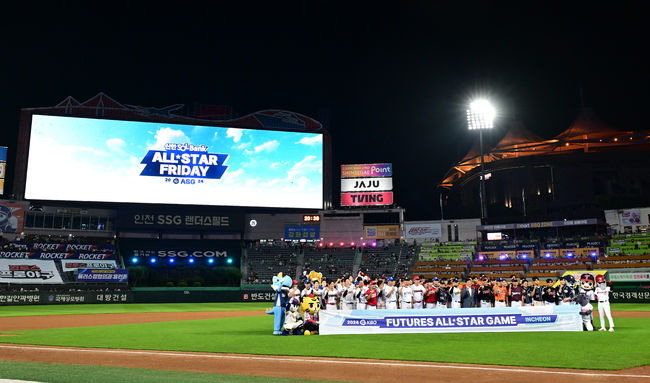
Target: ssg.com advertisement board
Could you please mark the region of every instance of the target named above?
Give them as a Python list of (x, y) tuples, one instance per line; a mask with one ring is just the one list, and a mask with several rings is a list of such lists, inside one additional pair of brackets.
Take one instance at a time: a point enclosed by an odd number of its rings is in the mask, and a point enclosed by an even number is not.
[(582, 320), (579, 314), (580, 306), (576, 305), (539, 307), (474, 308), (436, 310), (428, 309), (400, 310), (350, 310), (332, 311), (324, 310), (320, 312), (320, 320), (319, 331), (320, 335), (343, 334), (376, 334), (399, 333), (443, 333), (466, 332), (519, 332), (542, 331), (582, 331)]
[(292, 208), (323, 208), (323, 134), (298, 132), (288, 132), (161, 123), (33, 115), (26, 180), (25, 197), (29, 199), (71, 201), (179, 204)]

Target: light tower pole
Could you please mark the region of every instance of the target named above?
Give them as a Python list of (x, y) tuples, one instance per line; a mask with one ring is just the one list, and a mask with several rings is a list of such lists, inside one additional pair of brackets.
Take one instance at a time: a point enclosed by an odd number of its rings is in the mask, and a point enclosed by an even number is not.
[(480, 193), (481, 215), (481, 221), (483, 222), (487, 217), (485, 183), (484, 161), (483, 144), (483, 132), (484, 130), (493, 128), (493, 123), (496, 112), (494, 108), (488, 100), (483, 99), (479, 99), (470, 103), (469, 109), (467, 111), (468, 128), (471, 130), (479, 130), (480, 162)]

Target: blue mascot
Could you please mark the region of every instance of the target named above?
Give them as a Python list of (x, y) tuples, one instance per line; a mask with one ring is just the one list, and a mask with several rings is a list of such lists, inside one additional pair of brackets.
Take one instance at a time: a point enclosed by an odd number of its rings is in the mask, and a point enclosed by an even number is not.
[(293, 282), (289, 276), (283, 276), (281, 272), (278, 275), (273, 277), (272, 289), (276, 292), (274, 307), (265, 312), (268, 314), (274, 315), (274, 328), (273, 335), (282, 335), (282, 327), (284, 323), (286, 306), (288, 299), (288, 294)]

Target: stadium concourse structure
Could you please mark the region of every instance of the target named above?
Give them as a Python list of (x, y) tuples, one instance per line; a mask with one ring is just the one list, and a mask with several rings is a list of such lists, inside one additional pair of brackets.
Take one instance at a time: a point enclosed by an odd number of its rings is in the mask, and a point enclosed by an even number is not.
[[(568, 219), (601, 218), (604, 210), (618, 210), (641, 206), (650, 206), (650, 169), (650, 131), (645, 127), (613, 127), (600, 120), (591, 108), (583, 108), (572, 124), (553, 138), (545, 139), (528, 130), (524, 125), (518, 122), (513, 123), (501, 139), (490, 147), (484, 154), (487, 219), (486, 224)], [(439, 184), (439, 190), (443, 196), (445, 215), (460, 218), (474, 216), (479, 209), (479, 182), (481, 157), (478, 145), (474, 144), (466, 155), (451, 167)]]

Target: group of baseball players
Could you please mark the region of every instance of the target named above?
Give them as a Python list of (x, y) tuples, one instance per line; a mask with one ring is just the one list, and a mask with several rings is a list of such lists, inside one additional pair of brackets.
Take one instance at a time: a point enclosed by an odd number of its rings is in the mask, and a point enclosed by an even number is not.
[(312, 295), (320, 299), (322, 308), (326, 310), (403, 309), (433, 308), (438, 309), (452, 308), (491, 307), (514, 307), (575, 304), (575, 290), (562, 277), (558, 286), (554, 288), (555, 281), (549, 278), (544, 285), (537, 277), (532, 278), (532, 282), (513, 276), (508, 280), (500, 278), (495, 279), (481, 276), (467, 278), (461, 282), (456, 278), (444, 279), (433, 278), (428, 280), (418, 276), (396, 280), (392, 277), (373, 279), (350, 276), (328, 283), (324, 279), (321, 284), (317, 281), (306, 281), (301, 290), (295, 280), (288, 297)]

